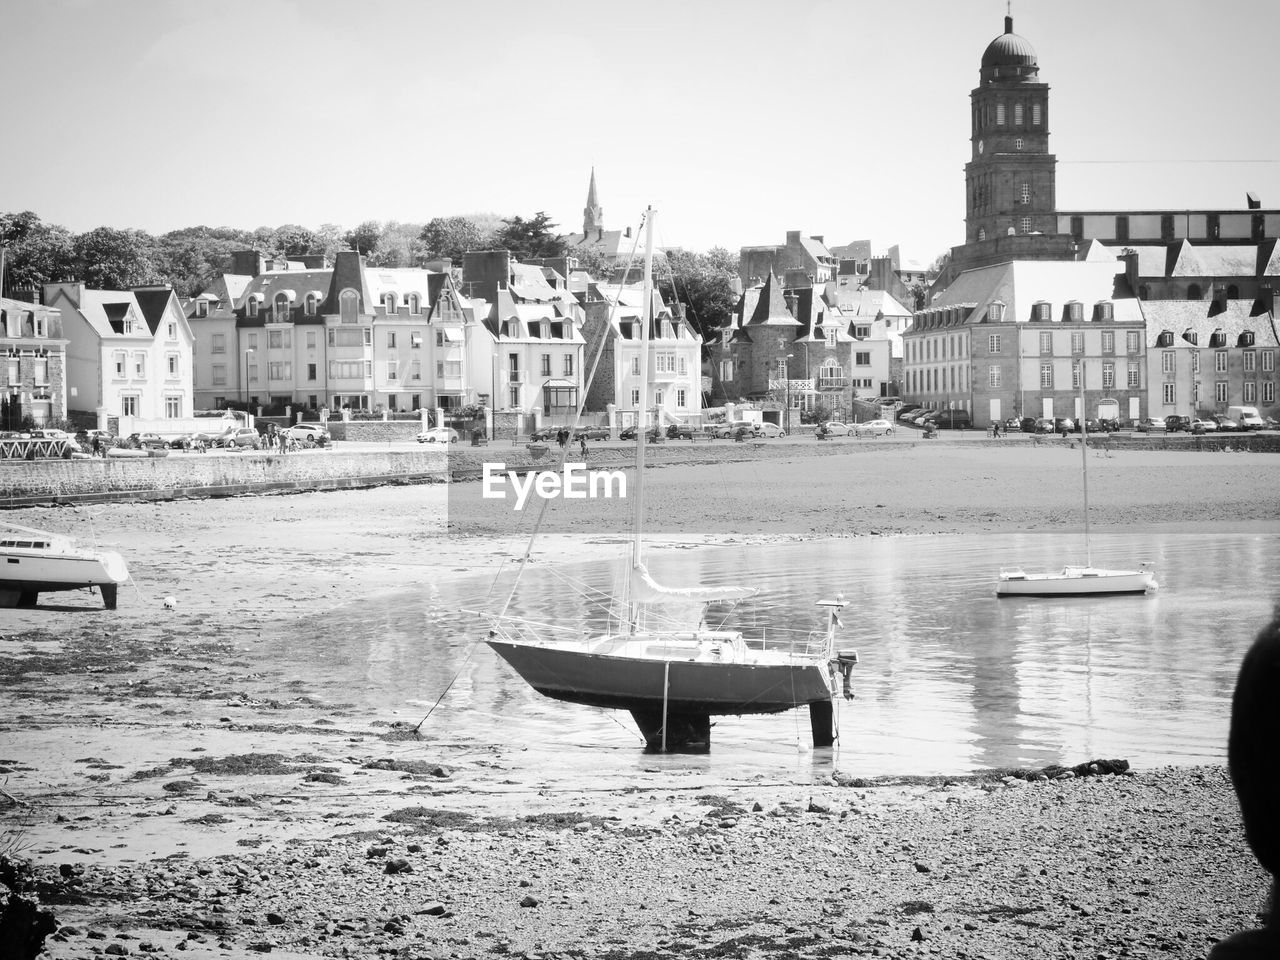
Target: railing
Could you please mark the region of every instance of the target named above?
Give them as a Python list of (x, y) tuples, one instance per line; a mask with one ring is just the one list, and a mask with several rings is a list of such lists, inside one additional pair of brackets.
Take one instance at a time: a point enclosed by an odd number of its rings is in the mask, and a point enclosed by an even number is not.
[(15, 460), (40, 459), (64, 459), (73, 448), (70, 442), (64, 439), (23, 438), (21, 439), (0, 439), (0, 459)]

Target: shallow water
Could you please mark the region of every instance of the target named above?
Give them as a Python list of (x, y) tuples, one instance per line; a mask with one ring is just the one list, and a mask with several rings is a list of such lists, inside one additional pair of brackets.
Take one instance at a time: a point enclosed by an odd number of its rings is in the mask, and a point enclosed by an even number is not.
[[(462, 609), (500, 609), (509, 577), (464, 580), (334, 611), (264, 642), (257, 654), (322, 698), (384, 718), (421, 719), (429, 741), (496, 755), (521, 783), (627, 775), (642, 770), (696, 771), (730, 778), (809, 779), (839, 770), (851, 775), (960, 774), (988, 768), (1076, 763), (1100, 757), (1124, 757), (1137, 767), (1223, 761), (1234, 678), (1242, 655), (1276, 602), (1273, 572), (1280, 564), (1280, 537), (1162, 534), (1093, 538), (1093, 562), (1101, 566), (1155, 561), (1161, 590), (1144, 597), (997, 600), (993, 580), (1001, 564), (1051, 568), (1082, 560), (1079, 536), (1023, 534), (843, 540), (732, 547), (657, 547), (647, 557), (655, 577), (670, 584), (751, 582), (760, 595), (730, 611), (725, 621), (747, 632), (822, 629), (817, 600), (839, 593), (848, 601), (839, 646), (858, 648), (862, 661), (855, 669), (856, 699), (839, 704), (840, 741), (834, 751), (811, 748), (807, 710), (766, 717), (718, 719), (710, 756), (647, 756), (629, 714), (554, 702), (534, 692), (482, 643), (485, 623)], [(573, 584), (610, 592), (622, 566), (618, 564), (535, 565), (526, 572), (510, 612), (536, 619), (602, 622), (599, 607), (578, 597)]]

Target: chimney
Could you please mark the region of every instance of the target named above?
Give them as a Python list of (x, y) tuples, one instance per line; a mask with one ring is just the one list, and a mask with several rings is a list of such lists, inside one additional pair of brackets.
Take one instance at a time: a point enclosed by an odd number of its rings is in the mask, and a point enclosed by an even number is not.
[(1270, 284), (1262, 284), (1259, 291), (1259, 297), (1265, 310), (1274, 318), (1276, 313), (1275, 308), (1274, 287)]
[(625, 237), (629, 239), (632, 237), (632, 227), (628, 226), (625, 231)]
[(824, 235), (813, 235), (812, 238), (816, 242), (825, 244)]
[(800, 242), (801, 232), (797, 230), (786, 232), (786, 241), (787, 245), (798, 245)]
[(1137, 251), (1127, 250), (1121, 254), (1119, 258), (1124, 264), (1124, 272), (1125, 280), (1129, 287), (1131, 292), (1136, 296), (1139, 284), (1138, 275), (1138, 255)]

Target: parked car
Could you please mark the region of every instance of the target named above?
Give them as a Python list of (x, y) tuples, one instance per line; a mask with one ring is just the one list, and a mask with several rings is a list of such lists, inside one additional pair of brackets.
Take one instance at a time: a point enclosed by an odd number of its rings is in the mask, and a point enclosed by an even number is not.
[(686, 424), (673, 424), (668, 425), (666, 432), (667, 439), (687, 439), (691, 440), (695, 431), (694, 428)]
[(637, 435), (638, 428), (635, 424), (622, 429), (619, 434), (619, 440), (635, 440)]
[(609, 428), (605, 426), (586, 426), (577, 428), (573, 433), (572, 438), (576, 443), (579, 439), (595, 440), (608, 440), (612, 437)]
[(1019, 420), (1017, 429), (1025, 433), (1034, 433), (1038, 432), (1038, 418), (1030, 417), (1024, 417)]
[(894, 432), (893, 424), (889, 421), (884, 419), (877, 419), (856, 424), (853, 431), (857, 437), (868, 436), (892, 436)]
[(1238, 422), (1224, 415), (1212, 415), (1211, 418), (1219, 431), (1236, 431), (1241, 428)]
[(260, 450), (261, 444), (261, 438), (257, 431), (251, 428), (234, 428), (215, 437), (213, 441), (213, 446), (227, 450), (246, 449)]
[(758, 422), (747, 420), (736, 420), (728, 423), (728, 435), (736, 437), (741, 433), (745, 436), (760, 436), (762, 432), (762, 428)]
[(1021, 430), (1022, 419), (1015, 417), (1009, 417), (1003, 421), (1002, 426), (1004, 432), (1007, 433)]
[(919, 404), (907, 404), (898, 410), (895, 418), (900, 422), (913, 421), (919, 414), (922, 408)]
[(563, 425), (546, 425), (536, 430), (530, 435), (530, 439), (535, 442), (552, 442), (556, 441), (560, 431), (566, 429)]
[(330, 440), (327, 428), (323, 424), (315, 423), (297, 423), (283, 430), (284, 435), (290, 439), (306, 444), (315, 444), (322, 445)]
[(1190, 432), (1200, 434), (1208, 432), (1216, 432), (1218, 428), (1218, 424), (1211, 419), (1195, 418), (1190, 421)]
[(1164, 419), (1149, 417), (1138, 421), (1135, 425), (1135, 429), (1139, 432), (1147, 432), (1164, 431), (1166, 428), (1166, 423)]
[(826, 421), (818, 425), (817, 430), (823, 433), (827, 436), (847, 436), (851, 431), (849, 425), (843, 422), (835, 421)]
[(1035, 420), (1035, 427), (1033, 432), (1037, 434), (1050, 434), (1056, 431), (1055, 419), (1042, 417)]
[(758, 424), (757, 436), (772, 438), (786, 437), (786, 433), (780, 425), (766, 421)]
[(133, 433), (126, 438), (124, 445), (134, 449), (168, 449), (168, 443), (156, 433)]
[(936, 423), (939, 428), (954, 429), (968, 429), (972, 427), (972, 420), (970, 414), (963, 410), (942, 410), (937, 412)]
[(1090, 434), (1096, 434), (1104, 431), (1103, 422), (1096, 418), (1082, 418), (1076, 421), (1075, 428), (1076, 432), (1086, 432)]
[(924, 426), (927, 422), (936, 420), (938, 411), (934, 410), (923, 410), (916, 411), (916, 415), (908, 421), (918, 426)]
[(434, 427), (421, 431), (415, 439), (420, 443), (444, 443), (457, 442), (460, 434), (452, 427)]
[(1099, 425), (1101, 430), (1107, 432), (1117, 432), (1122, 428), (1123, 424), (1122, 420), (1118, 418), (1103, 418), (1098, 420)]
[(1191, 428), (1191, 421), (1189, 417), (1178, 415), (1170, 415), (1165, 418), (1165, 428), (1168, 433), (1179, 431), (1189, 432)]

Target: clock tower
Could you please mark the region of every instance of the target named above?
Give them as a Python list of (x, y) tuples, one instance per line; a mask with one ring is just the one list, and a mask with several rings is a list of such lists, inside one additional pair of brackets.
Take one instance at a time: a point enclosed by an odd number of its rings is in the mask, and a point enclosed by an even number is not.
[(1006, 16), (1004, 33), (990, 42), (981, 58), (980, 85), (971, 92), (972, 112), (971, 160), (966, 164), (966, 244), (971, 244), (1010, 235), (1056, 234), (1055, 156), (1048, 152), (1048, 84), (1041, 81), (1035, 51), (1025, 39), (1013, 33), (1013, 18)]

